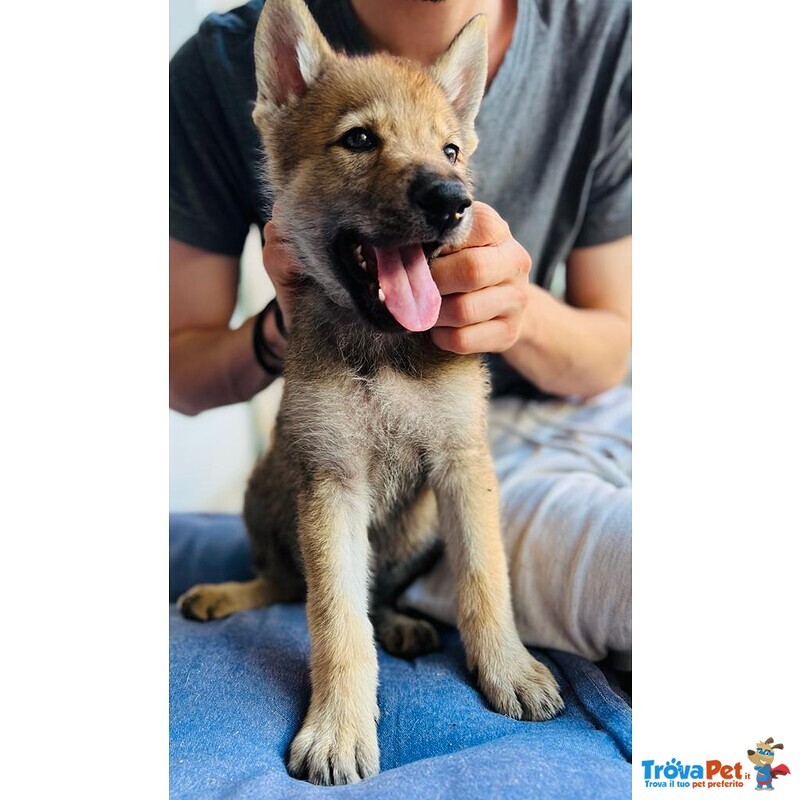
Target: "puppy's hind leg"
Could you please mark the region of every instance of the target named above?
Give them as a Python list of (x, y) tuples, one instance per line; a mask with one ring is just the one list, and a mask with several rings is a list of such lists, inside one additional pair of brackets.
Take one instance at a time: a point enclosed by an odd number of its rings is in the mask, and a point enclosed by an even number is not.
[[(413, 617), (398, 611), (395, 606), (398, 598), (417, 577), (429, 571), (443, 551), (441, 540), (429, 539), (409, 558), (384, 564), (377, 573), (373, 591), (371, 617), (377, 640), (388, 653), (397, 657), (411, 659), (440, 649), (440, 640), (437, 631), (431, 623), (424, 619)], [(435, 504), (432, 511), (435, 518)]]
[(226, 617), (237, 611), (259, 608), (278, 602), (289, 602), (302, 599), (302, 592), (260, 576), (248, 582), (228, 582), (217, 584), (202, 584), (194, 586), (178, 598), (177, 606), (184, 617), (199, 621), (207, 621)]
[(295, 528), (292, 494), (287, 490), (284, 478), (288, 474), (283, 462), (283, 452), (279, 446), (274, 448), (257, 464), (249, 480), (244, 503), (244, 517), (254, 563), (259, 576), (251, 581), (196, 585), (178, 598), (177, 605), (184, 617), (200, 621), (219, 619), (240, 611), (263, 607), (282, 602), (296, 602), (304, 599), (305, 589), (299, 568), (284, 540), (291, 538)]
[(423, 619), (412, 617), (397, 611), (388, 605), (375, 609), (371, 615), (376, 637), (384, 649), (390, 654), (400, 658), (411, 659), (439, 650), (441, 646), (438, 633), (431, 623)]

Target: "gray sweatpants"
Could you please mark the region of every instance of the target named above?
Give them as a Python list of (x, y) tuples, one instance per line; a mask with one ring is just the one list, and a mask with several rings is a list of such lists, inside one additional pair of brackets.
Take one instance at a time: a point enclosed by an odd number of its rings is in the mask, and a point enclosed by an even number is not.
[[(631, 393), (628, 387), (619, 387), (585, 402), (533, 403), (510, 397), (492, 403), (489, 420), (491, 445), (500, 485), (504, 543), (508, 559), (516, 623), (525, 644), (568, 651), (598, 661), (611, 654), (620, 668), (630, 668), (631, 638)], [(451, 624), (455, 619), (455, 585), (446, 560), (442, 559), (434, 570), (410, 587), (403, 599), (410, 606)]]

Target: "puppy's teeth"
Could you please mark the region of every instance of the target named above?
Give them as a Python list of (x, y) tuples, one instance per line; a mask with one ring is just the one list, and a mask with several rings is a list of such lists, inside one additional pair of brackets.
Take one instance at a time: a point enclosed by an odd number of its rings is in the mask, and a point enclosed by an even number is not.
[(361, 268), (361, 269), (366, 271), (367, 267), (366, 261), (362, 259), (363, 260), (358, 261), (358, 263)]
[(354, 252), (359, 259), (362, 255), (362, 246), (363, 245), (359, 244), (358, 245), (354, 247)]
[(385, 294), (383, 289), (379, 287), (378, 292), (378, 298), (380, 302), (384, 303), (385, 301)]

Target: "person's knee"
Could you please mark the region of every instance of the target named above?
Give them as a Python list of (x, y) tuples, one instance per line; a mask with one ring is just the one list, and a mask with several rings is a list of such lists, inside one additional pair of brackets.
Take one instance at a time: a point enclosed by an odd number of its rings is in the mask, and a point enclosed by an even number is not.
[(629, 489), (618, 489), (590, 480), (584, 482), (571, 480), (571, 488), (556, 484), (535, 502), (530, 497), (509, 497), (504, 509), (506, 542), (513, 591), (521, 625), (530, 638), (538, 643), (569, 650), (594, 659), (603, 658), (609, 650), (630, 651), (631, 639), (631, 499)]

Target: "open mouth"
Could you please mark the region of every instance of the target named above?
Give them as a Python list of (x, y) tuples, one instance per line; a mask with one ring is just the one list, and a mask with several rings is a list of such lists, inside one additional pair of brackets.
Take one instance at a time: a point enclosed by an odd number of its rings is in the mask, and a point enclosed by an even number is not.
[(417, 332), (431, 329), (437, 321), (441, 303), (441, 296), (431, 275), (429, 261), (430, 256), (439, 246), (439, 242), (414, 243), (398, 245), (383, 245), (370, 242), (353, 232), (341, 231), (334, 242), (335, 261), (344, 282), (357, 304), (370, 320), (382, 328), (391, 329), (396, 327), (393, 323), (408, 331)]

